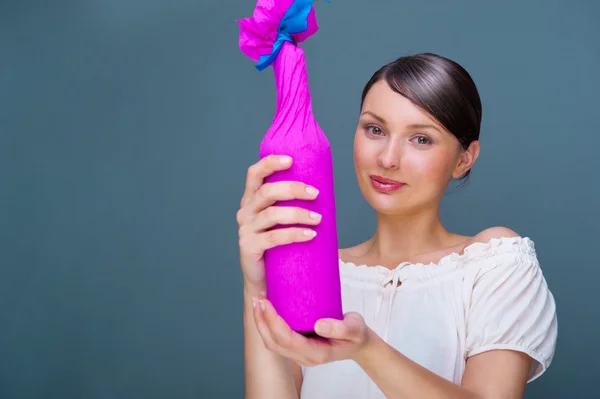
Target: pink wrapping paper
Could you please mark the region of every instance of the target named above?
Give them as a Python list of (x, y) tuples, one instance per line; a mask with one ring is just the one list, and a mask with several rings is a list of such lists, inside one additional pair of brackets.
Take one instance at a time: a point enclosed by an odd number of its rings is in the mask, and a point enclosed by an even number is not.
[[(321, 318), (343, 318), (338, 257), (338, 245), (332, 157), (328, 139), (314, 118), (309, 91), (304, 51), (297, 45), (319, 30), (314, 10), (311, 6), (308, 16), (308, 28), (303, 32), (291, 35), (295, 43), (286, 41), (272, 64), (277, 90), (277, 102), (275, 116), (260, 145), (260, 159), (271, 154), (292, 156), (293, 164), (289, 170), (277, 172), (269, 177), (264, 182), (289, 181), (300, 181), (316, 187), (320, 193), (316, 200), (309, 201), (299, 200), (279, 202), (278, 206), (297, 206), (320, 213), (322, 217), (321, 224), (314, 228), (318, 234), (312, 241), (279, 246), (265, 252), (267, 296), (281, 317), (296, 331), (309, 334), (313, 332), (315, 322)], [(292, 0), (259, 0), (252, 18), (240, 19), (239, 48), (250, 58), (258, 62), (263, 55), (272, 53), (282, 18), (292, 3)], [(292, 226), (277, 226), (274, 228), (283, 228)]]

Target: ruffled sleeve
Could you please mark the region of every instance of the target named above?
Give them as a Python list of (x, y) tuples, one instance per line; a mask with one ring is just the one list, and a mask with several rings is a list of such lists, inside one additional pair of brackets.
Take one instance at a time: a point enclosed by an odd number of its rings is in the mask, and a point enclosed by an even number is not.
[(486, 351), (499, 349), (519, 351), (528, 354), (533, 360), (528, 379), (528, 383), (541, 375), (549, 366), (554, 355), (557, 338), (557, 321), (555, 301), (542, 272), (531, 241), (518, 237), (511, 240), (498, 241), (499, 251), (485, 260), (486, 265), (475, 278), (467, 310), (466, 347), (466, 358)]

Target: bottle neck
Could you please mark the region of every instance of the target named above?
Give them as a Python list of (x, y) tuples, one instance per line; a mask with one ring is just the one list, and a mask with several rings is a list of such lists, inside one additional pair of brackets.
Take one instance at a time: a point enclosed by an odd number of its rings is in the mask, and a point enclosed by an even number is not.
[(278, 56), (273, 62), (273, 66), (277, 91), (276, 118), (282, 117), (283, 112), (297, 115), (299, 111), (305, 112), (305, 115), (312, 115), (312, 109), (304, 51), (291, 43), (285, 42)]

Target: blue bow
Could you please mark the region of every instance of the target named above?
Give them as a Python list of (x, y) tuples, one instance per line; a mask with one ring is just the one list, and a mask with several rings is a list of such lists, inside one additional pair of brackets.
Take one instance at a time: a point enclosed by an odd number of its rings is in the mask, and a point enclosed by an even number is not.
[[(270, 65), (275, 59), (286, 41), (295, 44), (294, 40), (291, 35), (303, 32), (308, 28), (308, 15), (312, 6), (313, 0), (294, 0), (294, 1), (284, 15), (278, 27), (278, 34), (271, 54), (263, 55), (260, 58), (256, 68), (261, 71)], [(331, 0), (324, 0), (328, 2)]]

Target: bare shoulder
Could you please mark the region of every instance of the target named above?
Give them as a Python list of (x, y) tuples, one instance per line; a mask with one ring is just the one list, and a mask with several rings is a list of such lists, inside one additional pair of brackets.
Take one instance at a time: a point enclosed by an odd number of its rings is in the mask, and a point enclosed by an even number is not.
[(495, 226), (484, 230), (480, 232), (471, 238), (471, 243), (476, 243), (478, 242), (485, 243), (495, 238), (501, 238), (506, 237), (504, 238), (518, 237), (519, 235), (518, 233), (506, 227), (499, 226)]
[(353, 258), (350, 254), (350, 250), (351, 252), (352, 248), (341, 248), (339, 249), (338, 250), (338, 258), (340, 259), (344, 262), (353, 262)]
[(352, 262), (356, 259), (356, 256), (352, 254), (356, 251), (356, 250), (360, 248), (360, 245), (357, 246), (348, 248), (342, 248), (338, 249), (338, 254), (339, 258), (343, 260), (343, 261)]
[(369, 241), (367, 241), (352, 247), (346, 248), (342, 248), (338, 249), (338, 254), (339, 258), (346, 262), (357, 262), (361, 255), (365, 253), (369, 247)]

